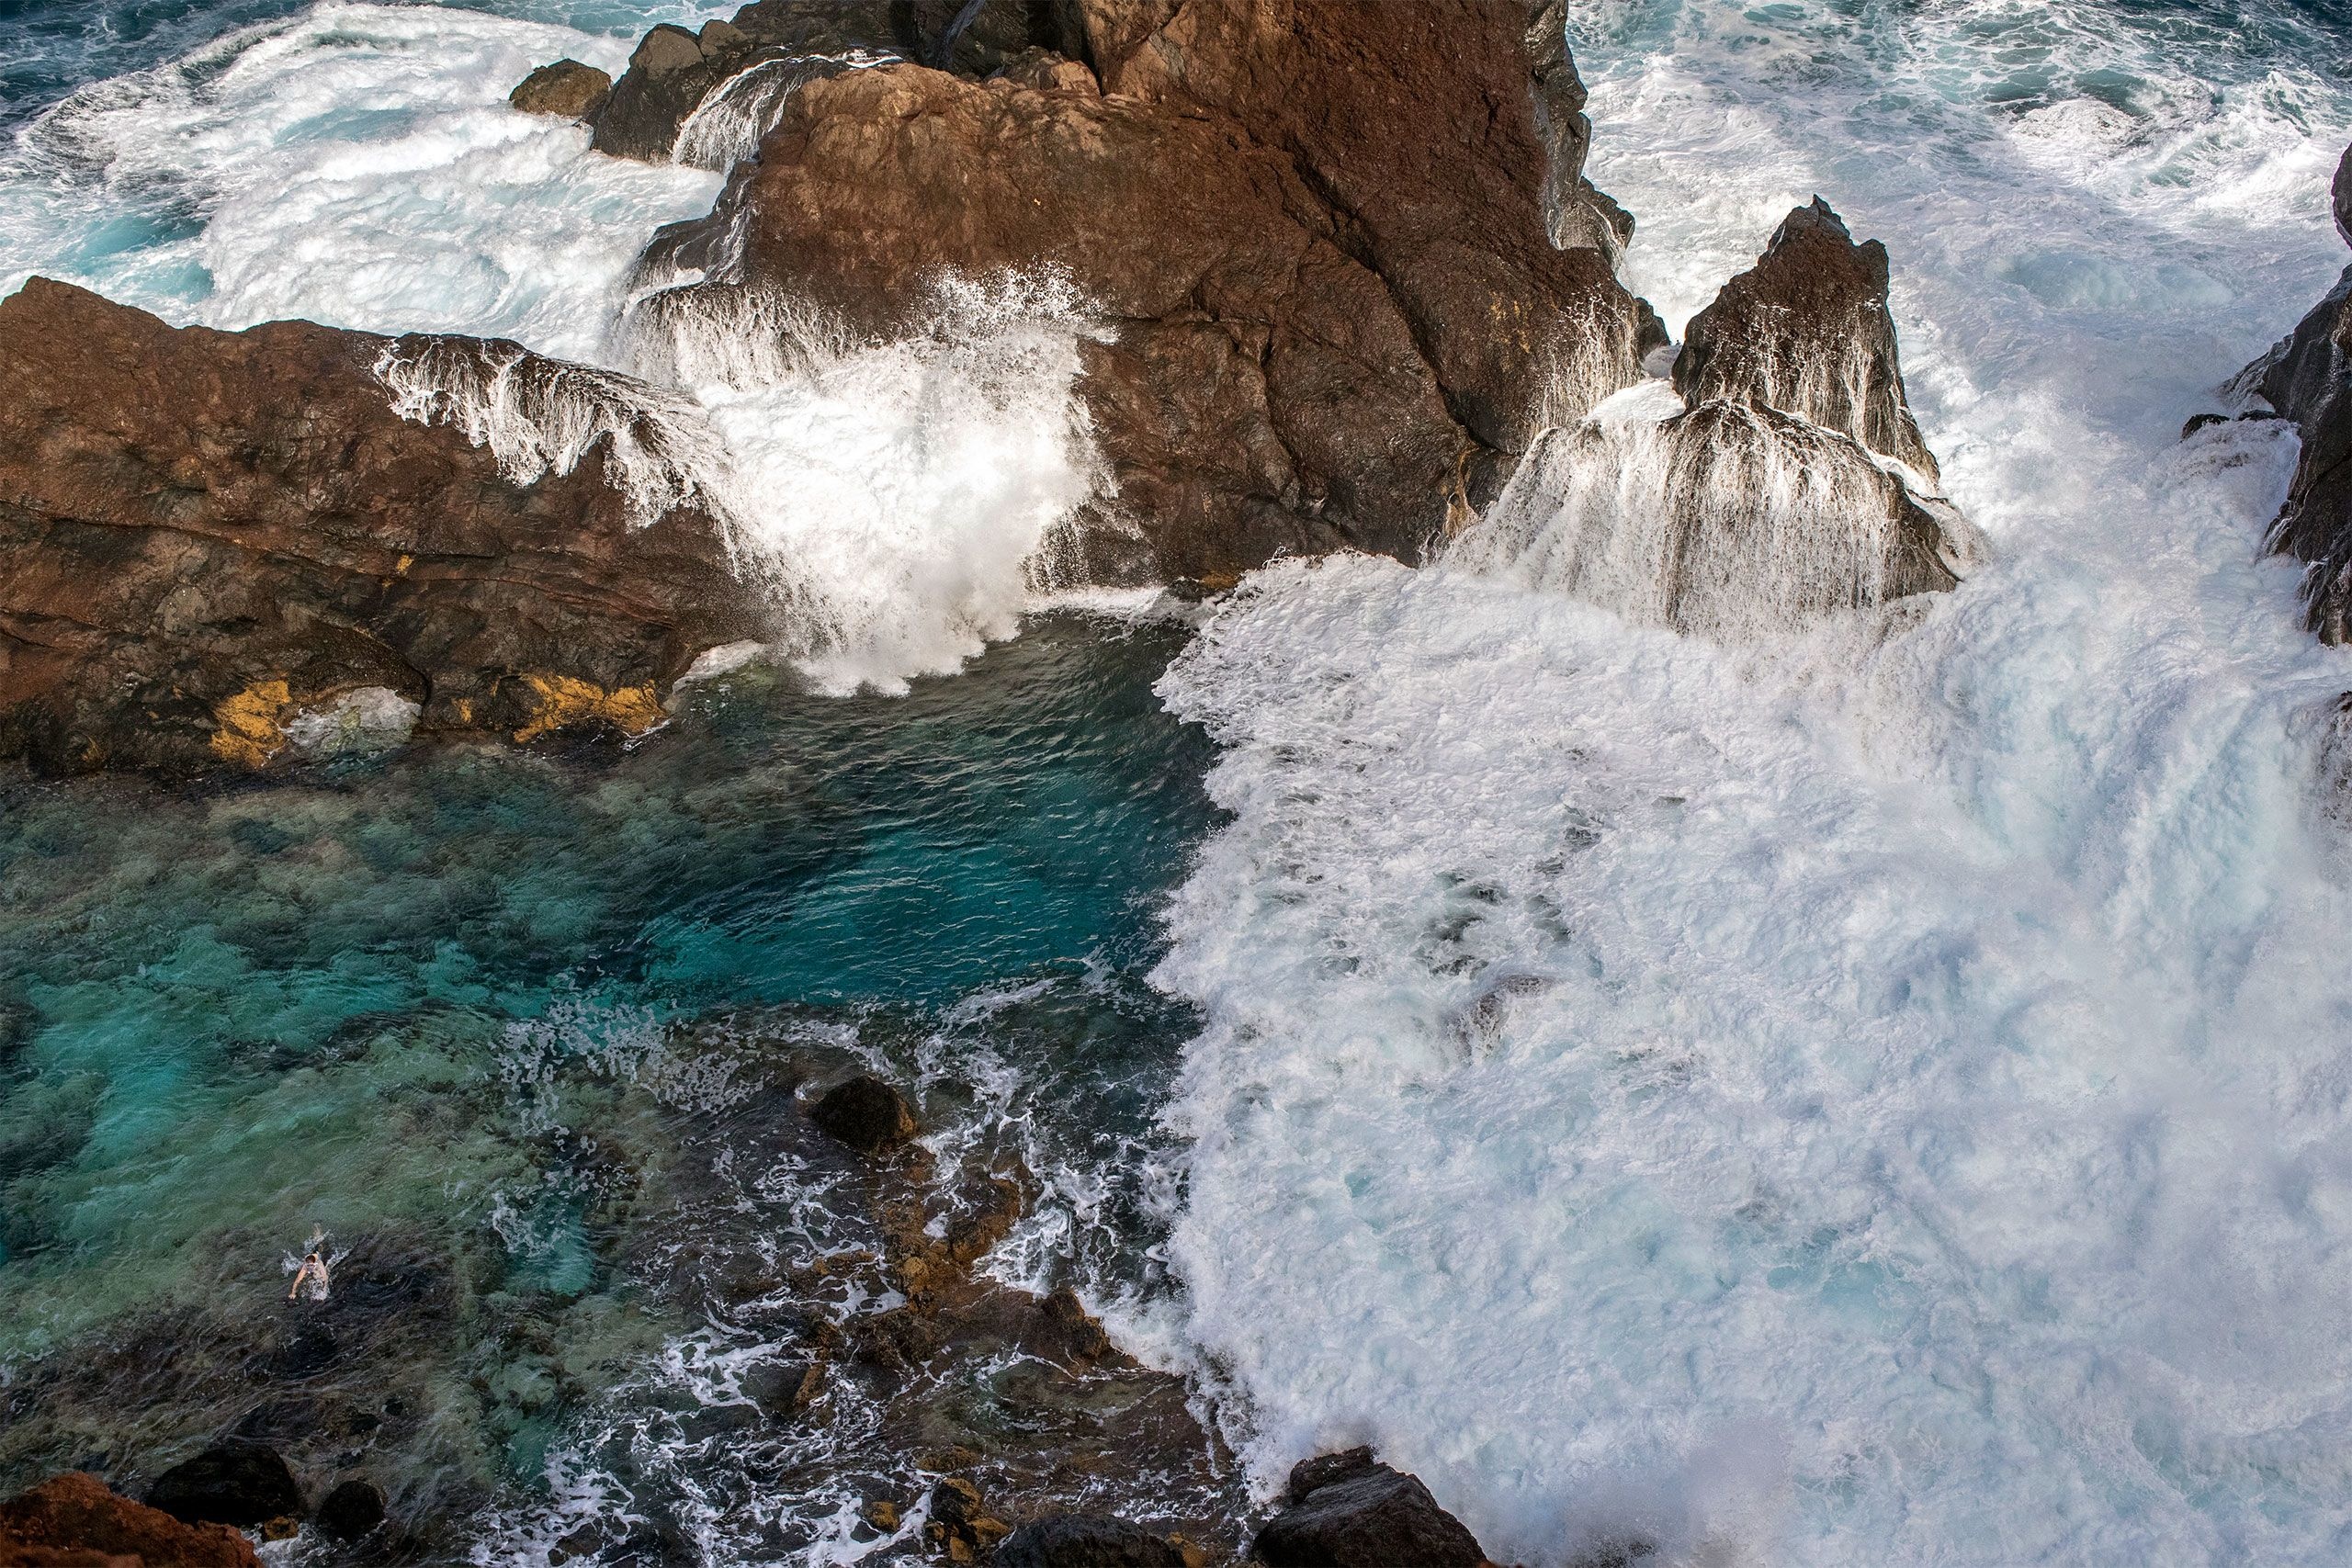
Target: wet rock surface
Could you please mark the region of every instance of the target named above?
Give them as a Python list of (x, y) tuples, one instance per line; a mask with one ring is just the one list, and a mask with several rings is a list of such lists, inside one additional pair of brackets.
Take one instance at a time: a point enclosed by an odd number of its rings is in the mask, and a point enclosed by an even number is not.
[(639, 732), (659, 722), (667, 688), (703, 649), (758, 632), (767, 610), (729, 571), (720, 526), (686, 503), (643, 525), (606, 474), (611, 441), (598, 440), (570, 470), (519, 481), (449, 420), (466, 412), (421, 392), (423, 419), (403, 419), (377, 367), (390, 356), (510, 400), (592, 403), (608, 427), (652, 442), (626, 383), (483, 340), (424, 337), (392, 340), (292, 321), (232, 333), (178, 328), (70, 286), (37, 279), (0, 304), (0, 376), (17, 390), (0, 408), (0, 749), (55, 774), (124, 766), (177, 773), (263, 767), (287, 752), (298, 717), (358, 697), (430, 731), (489, 731), (524, 739), (572, 728)]
[(0, 1505), (0, 1564), (19, 1568), (258, 1568), (259, 1560), (250, 1541), (239, 1531), (219, 1524), (190, 1524), (116, 1494), (87, 1473), (69, 1472), (43, 1482)]
[[(266, 1444), (296, 1485), (320, 1499), (307, 1526), (383, 1563), (458, 1560), (486, 1539), (562, 1560), (650, 1561), (698, 1551), (674, 1500), (690, 1493), (741, 1535), (736, 1545), (786, 1557), (808, 1548), (844, 1487), (865, 1501), (856, 1539), (885, 1557), (981, 1562), (1020, 1526), (1075, 1512), (1108, 1512), (1233, 1555), (1249, 1509), (1231, 1463), (1190, 1414), (1184, 1384), (1122, 1356), (1067, 1288), (1042, 1296), (993, 1280), (974, 1266), (1008, 1235), (1038, 1190), (1016, 1156), (982, 1137), (853, 1150), (796, 1111), (806, 1089), (842, 1082), (853, 1065), (793, 1020), (763, 1016), (680, 1026), (674, 1048), (700, 1088), (628, 1131), (549, 1138), (559, 1190), (582, 1194), (599, 1287), (533, 1285), (531, 1253), (439, 1251), (388, 1235), (360, 1238), (336, 1266), (328, 1300), (288, 1302), (274, 1247), (222, 1244), (216, 1274), (190, 1281), (195, 1304), (115, 1325), (26, 1365), (0, 1407), (0, 1478), (28, 1481), (88, 1455), (121, 1485), (178, 1484), (177, 1461), (211, 1449)], [(560, 1406), (568, 1451), (606, 1479), (610, 1505), (590, 1517), (514, 1497), (505, 1442), (541, 1456), (548, 1438), (530, 1434)], [(969, 1128), (953, 1085), (927, 1090), (925, 1122)], [(315, 1337), (334, 1350), (295, 1365), (287, 1348)], [(282, 1492), (235, 1511), (289, 1507)], [(620, 1380), (618, 1365), (655, 1369)]]
[(1676, 389), (1690, 406), (1723, 399), (1778, 410), (1845, 435), (1936, 480), (1939, 470), (1907, 405), (1887, 300), (1890, 277), (1888, 252), (1876, 239), (1856, 244), (1842, 220), (1818, 197), (1783, 220), (1755, 266), (1734, 278), (1690, 322), (1672, 375)]
[[(2302, 446), (2287, 499), (2271, 530), (2269, 547), (2310, 564), (2303, 589), (2308, 626), (2332, 645), (2352, 640), (2352, 266), (2290, 333), (2237, 377), (2231, 387), (2238, 397), (2257, 396), (2298, 426)], [(2352, 244), (2352, 148), (2348, 148), (2335, 174), (2332, 193), (2337, 228)]]
[(745, 73), (784, 62), (854, 57), (897, 58), (971, 76), (1026, 66), (1064, 41), (1062, 6), (1030, 0), (997, 0), (973, 10), (959, 0), (757, 0), (728, 19), (709, 21), (695, 31), (666, 23), (645, 35), (610, 96), (592, 115), (596, 150), (641, 161), (665, 161), (675, 152), (683, 126), (715, 91)]
[(1425, 1486), (1415, 1477), (1376, 1461), (1368, 1449), (1303, 1461), (1292, 1472), (1286, 1506), (1259, 1531), (1251, 1554), (1270, 1568), (1481, 1568), (1486, 1555), (1470, 1531), (1439, 1506)]
[(858, 332), (885, 335), (920, 315), (940, 274), (1050, 273), (1070, 284), (1103, 333), (1088, 344), (1080, 388), (1114, 493), (1099, 502), (1076, 574), (1097, 580), (1191, 579), (1220, 583), (1283, 551), (1317, 553), (1350, 545), (1408, 558), (1490, 493), (1547, 401), (1582, 408), (1637, 377), (1640, 355), (1664, 338), (1652, 315), (1616, 283), (1600, 251), (1551, 243), (1524, 7), (1486, 0), (1373, 9), (1344, 0), (1237, 0), (1182, 8), (1124, 3), (1079, 6), (1058, 51), (1087, 69), (1018, 70), (984, 82), (908, 65), (852, 72), (802, 86), (707, 221), (678, 227), (655, 245), (652, 265), (704, 271), (706, 293), (738, 289), (810, 301)]
[(999, 1568), (1192, 1568), (1180, 1543), (1129, 1520), (1107, 1516), (1063, 1515), (1044, 1518), (1017, 1529), (998, 1547), (993, 1560)]
[(574, 120), (592, 118), (603, 105), (613, 87), (613, 78), (605, 71), (566, 58), (536, 70), (511, 93), (509, 102), (523, 112), (549, 115)]
[(284, 1457), (265, 1443), (234, 1441), (213, 1446), (164, 1472), (148, 1489), (147, 1504), (188, 1523), (216, 1523), (249, 1529), (276, 1519), (295, 1517), (305, 1512), (302, 1493)]

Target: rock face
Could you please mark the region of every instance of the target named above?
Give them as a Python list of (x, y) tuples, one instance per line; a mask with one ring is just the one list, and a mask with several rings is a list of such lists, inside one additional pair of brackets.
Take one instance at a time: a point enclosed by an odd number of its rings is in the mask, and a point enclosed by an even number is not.
[[(266, 765), (318, 715), (413, 716), (424, 729), (500, 732), (521, 739), (582, 725), (639, 732), (661, 721), (666, 688), (703, 649), (758, 633), (766, 611), (730, 572), (720, 525), (660, 486), (662, 431), (624, 382), (475, 339), (378, 338), (295, 321), (232, 333), (182, 328), (65, 285), (35, 279), (0, 305), (0, 380), (16, 389), (0, 406), (0, 756), (21, 755), (49, 773), (127, 766), (176, 773)], [(513, 442), (534, 412), (576, 414), (594, 434), (577, 454)], [(503, 456), (447, 422), (470, 420), (510, 442)], [(379, 366), (389, 367), (415, 419), (401, 418)], [(610, 481), (635, 477), (635, 499)]]
[(566, 58), (534, 71), (510, 95), (510, 103), (522, 112), (550, 115), (575, 120), (590, 118), (602, 107), (614, 84), (608, 73)]
[(1813, 618), (1955, 587), (1988, 557), (1984, 537), (1934, 488), (1938, 469), (1906, 406), (1887, 299), (1888, 256), (1877, 241), (1857, 246), (1836, 214), (1819, 199), (1789, 216), (1755, 267), (1733, 279), (1692, 322), (1673, 374), (1674, 395), (1645, 388), (1645, 407), (1548, 430), (1525, 457), (1500, 498), (1453, 549), (1457, 559), (1612, 608), (1630, 618), (1732, 641), (1768, 637)]
[(1099, 579), (1189, 578), (1219, 583), (1276, 554), (1358, 547), (1409, 559), (1487, 496), (1549, 404), (1577, 412), (1638, 377), (1640, 356), (1664, 337), (1649, 310), (1618, 287), (1600, 251), (1551, 244), (1522, 6), (1489, 0), (1374, 6), (1363, 0), (1238, 0), (1176, 6), (1138, 0), (1079, 4), (1065, 51), (1089, 67), (978, 81), (906, 65), (847, 73), (801, 87), (708, 221), (672, 231), (651, 259), (719, 279), (701, 288), (780, 293), (816, 303), (856, 331), (884, 334), (916, 314), (941, 273), (1059, 275), (1107, 329), (1085, 348), (1083, 395), (1115, 493), (1098, 507), (1082, 573)]
[(1531, 14), (1526, 46), (1532, 76), (1536, 132), (1546, 152), (1544, 209), (1553, 243), (1562, 249), (1585, 248), (1602, 250), (1614, 259), (1632, 239), (1634, 218), (1583, 176), (1593, 130), (1585, 110), (1589, 97), (1566, 41), (1566, 0), (1537, 0)]
[(14, 1568), (260, 1568), (252, 1544), (240, 1532), (218, 1524), (191, 1524), (115, 1494), (91, 1474), (71, 1472), (54, 1477), (0, 1505), (0, 1563)]
[(1187, 1568), (1182, 1551), (1167, 1539), (1128, 1520), (1103, 1516), (1061, 1515), (1020, 1527), (998, 1547), (993, 1561), (998, 1568)]
[(150, 1488), (148, 1505), (187, 1523), (211, 1523), (247, 1528), (305, 1512), (300, 1489), (285, 1460), (273, 1449), (260, 1443), (238, 1442), (217, 1445), (163, 1472)]
[(1675, 388), (1690, 405), (1724, 399), (1779, 410), (1843, 434), (1936, 480), (1939, 469), (1907, 406), (1888, 299), (1890, 271), (1887, 251), (1876, 239), (1856, 244), (1839, 217), (1818, 197), (1785, 219), (1754, 268), (1735, 277), (1690, 322), (1673, 374)]
[(659, 163), (673, 155), (683, 125), (717, 88), (751, 72), (787, 62), (859, 55), (895, 57), (974, 76), (1024, 63), (1059, 45), (1066, 33), (1058, 5), (996, 0), (967, 17), (965, 0), (756, 0), (727, 21), (713, 20), (695, 31), (665, 23), (646, 34), (609, 98), (594, 116), (594, 147), (615, 155)]
[(1252, 1554), (1270, 1568), (1481, 1568), (1486, 1555), (1468, 1529), (1440, 1507), (1419, 1480), (1375, 1461), (1368, 1449), (1306, 1461), (1293, 1470), (1287, 1506), (1266, 1524), (1256, 1539)]
[[(2269, 546), (2311, 564), (2303, 590), (2309, 626), (2325, 641), (2337, 645), (2352, 639), (2352, 267), (2348, 267), (2334, 288), (2284, 340), (2240, 374), (2232, 385), (2238, 395), (2256, 394), (2298, 425), (2302, 446), (2287, 501), (2273, 525)], [(2332, 193), (2336, 226), (2352, 243), (2352, 148), (2348, 148), (2336, 172)]]

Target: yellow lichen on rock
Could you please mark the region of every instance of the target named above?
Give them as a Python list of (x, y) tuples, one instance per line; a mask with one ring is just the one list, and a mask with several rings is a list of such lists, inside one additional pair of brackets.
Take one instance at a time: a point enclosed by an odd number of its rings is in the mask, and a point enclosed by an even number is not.
[(262, 768), (288, 741), (279, 718), (293, 703), (288, 681), (277, 679), (256, 682), (214, 706), (214, 716), (218, 728), (209, 741), (212, 751), (224, 761), (254, 769)]
[(532, 674), (522, 677), (538, 702), (531, 720), (513, 733), (516, 742), (527, 741), (577, 724), (599, 721), (610, 724), (630, 737), (641, 734), (663, 722), (666, 716), (650, 682), (608, 691), (592, 682), (568, 676)]

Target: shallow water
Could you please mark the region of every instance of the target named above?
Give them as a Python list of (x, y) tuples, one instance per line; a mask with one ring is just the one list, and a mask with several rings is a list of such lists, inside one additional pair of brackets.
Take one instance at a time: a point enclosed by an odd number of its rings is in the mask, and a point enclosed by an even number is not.
[[(1043, 618), (954, 680), (919, 682), (906, 697), (822, 698), (760, 669), (693, 689), (670, 728), (635, 750), (454, 747), (333, 765), (277, 784), (178, 792), (126, 781), (8, 785), (0, 799), (0, 970), (8, 1072), (0, 1103), (0, 1355), (13, 1420), (0, 1460), (13, 1476), (93, 1456), (117, 1471), (284, 1398), (338, 1410), (367, 1394), (308, 1370), (226, 1392), (203, 1359), (271, 1310), (311, 1228), (457, 1292), (455, 1341), (420, 1347), (419, 1431), (374, 1457), (416, 1508), (537, 1491), (567, 1433), (702, 1325), (728, 1247), (846, 1246), (806, 1159), (763, 1160), (794, 1081), (865, 1061), (919, 1089), (944, 1148), (977, 1136), (1025, 1161), (1047, 1186), (1006, 1267), (1038, 1283), (1142, 1284), (1148, 1265), (1132, 1252), (1137, 1145), (1193, 1020), (1139, 981), (1160, 946), (1152, 912), (1212, 817), (1198, 789), (1204, 743), (1159, 710), (1148, 689), (1182, 632), (1067, 615)], [(82, 1408), (59, 1367), (164, 1348), (185, 1364), (147, 1380), (147, 1409)], [(679, 1238), (733, 1213), (740, 1229), (681, 1262)], [(734, 1145), (759, 1190), (724, 1196)], [(747, 1330), (729, 1345), (737, 1361), (758, 1361), (763, 1338)]]

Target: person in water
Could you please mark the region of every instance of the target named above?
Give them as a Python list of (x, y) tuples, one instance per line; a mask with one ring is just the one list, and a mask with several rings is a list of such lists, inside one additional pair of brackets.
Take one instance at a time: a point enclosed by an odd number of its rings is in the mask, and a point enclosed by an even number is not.
[(307, 1284), (310, 1288), (310, 1300), (323, 1301), (327, 1298), (330, 1283), (329, 1265), (318, 1250), (308, 1252), (299, 1266), (287, 1296), (288, 1301), (295, 1300)]

